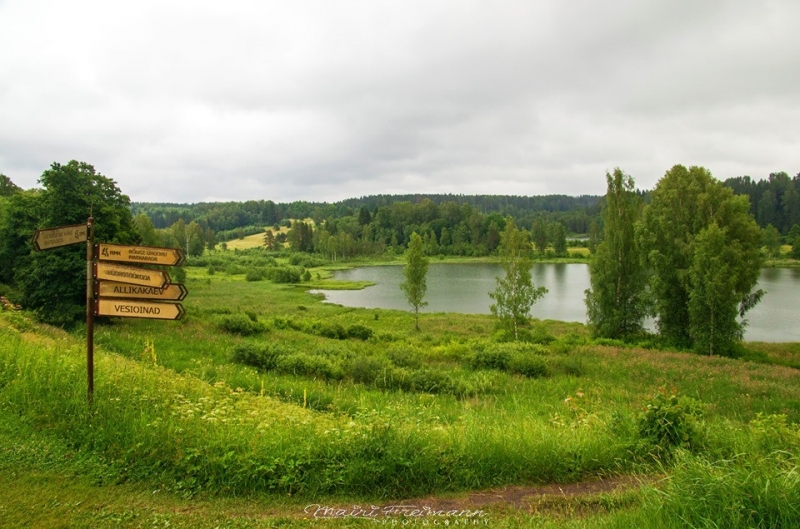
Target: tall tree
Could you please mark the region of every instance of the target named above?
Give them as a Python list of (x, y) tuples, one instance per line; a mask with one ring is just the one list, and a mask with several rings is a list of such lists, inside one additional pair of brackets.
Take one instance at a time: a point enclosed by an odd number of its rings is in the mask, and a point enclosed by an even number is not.
[[(42, 186), (39, 228), (45, 228), (85, 223), (90, 214), (95, 217), (95, 239), (101, 242), (128, 244), (138, 241), (138, 236), (132, 224), (129, 198), (121, 192), (114, 181), (96, 172), (92, 165), (72, 160), (64, 166), (54, 162), (50, 169), (45, 171), (39, 181)], [(17, 282), (23, 291), (22, 305), (35, 310), (42, 320), (59, 325), (69, 325), (82, 319), (85, 313), (86, 276), (85, 247), (81, 245), (73, 245), (33, 253), (29, 262), (15, 271)]]
[(271, 229), (267, 228), (265, 231), (264, 240), (264, 245), (267, 250), (273, 250), (275, 245), (275, 238), (273, 233)]
[(531, 234), (531, 238), (536, 249), (540, 254), (544, 254), (546, 250), (548, 240), (546, 223), (544, 219), (539, 217), (532, 223)]
[(644, 319), (648, 312), (646, 298), (646, 271), (641, 259), (641, 253), (635, 238), (635, 225), (641, 215), (641, 200), (635, 192), (633, 178), (616, 168), (613, 175), (606, 174), (607, 192), (602, 214), (604, 229), (604, 240), (599, 244), (589, 265), (591, 288), (585, 291), (588, 321), (595, 335), (610, 338), (627, 338), (642, 331)]
[(766, 251), (768, 257), (775, 258), (780, 257), (781, 243), (781, 236), (779, 232), (772, 224), (768, 224), (763, 233), (763, 241)]
[(689, 295), (690, 336), (695, 350), (700, 353), (712, 355), (732, 355), (734, 344), (742, 339), (743, 328), (736, 320), (737, 308), (740, 298), (735, 289), (736, 274), (733, 269), (738, 257), (735, 246), (729, 245), (725, 233), (713, 220), (712, 223), (698, 234), (694, 242), (694, 252), (689, 275), (691, 288)]
[(790, 256), (795, 259), (800, 259), (800, 225), (794, 224), (790, 230), (788, 236), (787, 235), (788, 242), (791, 246)]
[(496, 290), (488, 295), (496, 302), (490, 306), (490, 310), (498, 319), (501, 326), (513, 331), (514, 339), (519, 340), (519, 326), (524, 325), (528, 322), (531, 307), (535, 302), (547, 293), (547, 289), (543, 287), (535, 287), (532, 281), (531, 273), (532, 263), (528, 255), (530, 245), (526, 233), (517, 229), (512, 218), (508, 217), (506, 221), (506, 226), (501, 235), (500, 253), (501, 263), (505, 273), (504, 278), (496, 277)]
[(205, 248), (205, 241), (203, 229), (196, 221), (192, 221), (187, 227), (186, 232), (188, 240), (188, 249), (187, 251), (188, 255), (196, 257), (201, 256)]
[(4, 174), (0, 173), (0, 197), (5, 196), (10, 196), (22, 190), (15, 184), (11, 180), (11, 179)]
[(30, 241), (39, 224), (39, 219), (42, 203), (40, 190), (28, 190), (15, 193), (7, 197), (0, 197), (0, 283), (12, 284), (15, 280), (15, 270), (24, 268), (31, 258)]
[[(713, 223), (721, 230), (727, 246), (735, 251), (736, 258), (726, 272), (731, 278), (734, 295), (730, 299), (739, 299), (739, 314), (743, 314), (758, 301), (758, 293), (751, 292), (757, 282), (762, 262), (761, 248), (761, 231), (750, 212), (748, 196), (743, 195), (735, 196), (730, 188), (723, 185), (704, 168), (676, 165), (665, 174), (653, 190), (651, 203), (645, 208), (638, 237), (652, 272), (650, 286), (654, 298), (659, 332), (668, 340), (678, 346), (693, 346), (692, 329), (702, 324), (689, 310), (692, 291), (702, 288), (697, 277), (693, 281), (691, 271), (694, 263), (698, 235)], [(718, 311), (728, 318), (735, 311)]]
[(561, 222), (553, 222), (550, 227), (550, 239), (552, 243), (555, 254), (560, 257), (567, 256), (568, 252), (567, 251), (566, 230), (564, 226)]
[(409, 303), (414, 308), (415, 318), (415, 328), (419, 331), (419, 309), (426, 306), (427, 302), (423, 301), (427, 288), (427, 284), (426, 279), (429, 263), (428, 259), (424, 256), (424, 248), (422, 238), (415, 232), (411, 234), (411, 238), (406, 255), (406, 265), (403, 270), (405, 281), (401, 284), (401, 288), (404, 292)]
[(148, 246), (161, 246), (162, 242), (150, 218), (144, 213), (139, 213), (134, 217), (132, 222), (135, 230), (139, 236), (141, 243)]
[(600, 229), (598, 224), (596, 220), (592, 219), (590, 222), (588, 232), (588, 248), (590, 253), (594, 254), (601, 240)]

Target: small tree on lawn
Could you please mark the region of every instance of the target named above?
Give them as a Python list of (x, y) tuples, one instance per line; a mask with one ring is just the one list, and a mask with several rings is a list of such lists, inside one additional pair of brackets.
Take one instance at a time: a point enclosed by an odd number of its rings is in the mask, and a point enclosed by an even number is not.
[(509, 217), (506, 223), (506, 227), (501, 236), (500, 252), (501, 264), (505, 272), (505, 278), (496, 277), (497, 286), (494, 292), (489, 294), (495, 302), (491, 307), (492, 314), (498, 317), (500, 325), (513, 331), (515, 341), (519, 336), (518, 327), (527, 323), (532, 305), (547, 293), (546, 287), (534, 287), (531, 275), (532, 262), (526, 254), (530, 249), (530, 244), (524, 232), (517, 229), (513, 220)]
[(406, 255), (407, 262), (403, 272), (405, 280), (400, 286), (404, 292), (409, 303), (414, 308), (415, 318), (415, 328), (419, 331), (419, 326), (418, 319), (419, 309), (427, 305), (423, 300), (427, 289), (426, 278), (429, 262), (424, 255), (424, 251), (422, 238), (415, 232), (412, 235)]

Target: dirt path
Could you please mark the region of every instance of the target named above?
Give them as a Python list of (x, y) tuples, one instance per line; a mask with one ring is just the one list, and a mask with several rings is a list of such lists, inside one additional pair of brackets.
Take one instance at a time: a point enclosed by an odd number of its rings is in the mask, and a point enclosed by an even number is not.
[(304, 510), (304, 518), (371, 518), (376, 520), (403, 517), (413, 517), (451, 516), (471, 518), (480, 518), (488, 516), (487, 510), (517, 510), (522, 512), (567, 511), (574, 514), (590, 512), (598, 508), (590, 498), (600, 494), (621, 492), (654, 480), (653, 476), (618, 476), (610, 478), (600, 479), (569, 484), (555, 484), (535, 486), (511, 486), (447, 497), (433, 496), (372, 504), (344, 505), (331, 506), (314, 504)]

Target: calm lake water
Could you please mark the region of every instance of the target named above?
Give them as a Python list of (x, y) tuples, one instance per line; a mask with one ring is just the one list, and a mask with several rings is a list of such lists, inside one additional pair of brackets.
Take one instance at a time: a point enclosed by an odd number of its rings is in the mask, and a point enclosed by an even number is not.
[[(760, 304), (746, 316), (749, 323), (744, 339), (751, 341), (795, 342), (800, 340), (800, 268), (770, 268), (762, 270), (758, 286), (767, 292)], [(427, 278), (428, 291), (424, 299), (429, 303), (421, 312), (452, 312), (488, 314), (492, 301), (488, 294), (496, 285), (495, 277), (504, 273), (499, 265), (481, 263), (469, 264), (450, 264), (432, 263)], [(538, 263), (533, 266), (532, 275), (535, 285), (548, 287), (549, 292), (532, 307), (531, 316), (541, 319), (586, 322), (584, 291), (590, 286), (588, 268), (586, 264), (546, 264)], [(353, 307), (411, 310), (399, 286), (403, 279), (401, 265), (360, 268), (335, 272), (334, 277), (341, 280), (370, 281), (377, 284), (362, 290), (350, 291), (317, 290), (312, 292), (324, 294), (327, 302)]]

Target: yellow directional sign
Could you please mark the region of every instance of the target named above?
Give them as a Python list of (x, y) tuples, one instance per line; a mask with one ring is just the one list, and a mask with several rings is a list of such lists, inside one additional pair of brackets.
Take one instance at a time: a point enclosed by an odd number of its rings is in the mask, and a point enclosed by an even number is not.
[(133, 267), (122, 266), (101, 262), (97, 262), (96, 266), (95, 279), (120, 282), (129, 284), (162, 288), (170, 281), (169, 275), (164, 271), (150, 270)]
[(87, 241), (88, 237), (88, 230), (86, 224), (80, 224), (54, 228), (38, 230), (34, 233), (33, 242), (34, 248), (38, 251)]
[(149, 299), (153, 300), (176, 301), (182, 301), (189, 292), (183, 284), (178, 284), (168, 283), (162, 288), (147, 286), (134, 285), (117, 282), (101, 281), (99, 284), (99, 296), (103, 298), (111, 297), (116, 298)]
[(185, 315), (185, 311), (180, 303), (166, 303), (113, 299), (100, 299), (97, 303), (97, 315), (102, 316), (127, 317), (138, 318), (173, 320), (179, 320)]
[(109, 261), (137, 263), (169, 266), (173, 266), (182, 264), (185, 258), (184, 252), (180, 249), (157, 247), (120, 245), (101, 243), (97, 245), (97, 256), (100, 261)]

